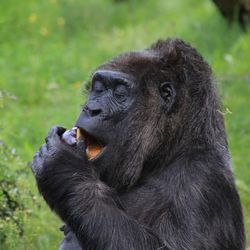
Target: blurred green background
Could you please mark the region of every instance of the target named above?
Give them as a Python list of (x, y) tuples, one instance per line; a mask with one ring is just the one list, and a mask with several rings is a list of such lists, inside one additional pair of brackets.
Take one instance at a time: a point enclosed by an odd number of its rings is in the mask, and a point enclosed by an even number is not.
[(34, 179), (29, 168), (29, 162), (41, 144), (49, 128), (56, 123), (71, 128), (85, 99), (85, 93), (81, 90), (93, 69), (110, 58), (125, 51), (143, 49), (159, 38), (180, 37), (199, 50), (212, 67), (223, 99), (226, 124), (232, 161), (232, 165), (244, 210), (244, 218), (248, 241), (250, 238), (250, 104), (250, 33), (243, 33), (237, 24), (229, 25), (221, 16), (210, 0), (157, 0), (135, 1), (131, 0), (115, 2), (110, 0), (52, 0), (48, 1), (28, 0), (24, 1), (9, 0), (0, 2), (0, 249), (57, 249), (62, 236), (58, 229), (61, 224), (59, 220), (47, 207), (37, 192)]

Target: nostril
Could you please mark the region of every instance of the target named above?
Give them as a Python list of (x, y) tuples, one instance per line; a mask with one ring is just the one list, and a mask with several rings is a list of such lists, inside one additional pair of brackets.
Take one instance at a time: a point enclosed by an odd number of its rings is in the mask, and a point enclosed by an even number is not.
[(99, 115), (101, 112), (102, 114), (102, 108), (101, 110), (100, 105), (97, 105), (93, 103), (89, 103), (89, 104), (84, 106), (84, 111), (89, 114), (89, 115), (93, 117)]
[(101, 113), (101, 109), (95, 109), (93, 110), (89, 109), (89, 111), (91, 116), (96, 116), (100, 114)]

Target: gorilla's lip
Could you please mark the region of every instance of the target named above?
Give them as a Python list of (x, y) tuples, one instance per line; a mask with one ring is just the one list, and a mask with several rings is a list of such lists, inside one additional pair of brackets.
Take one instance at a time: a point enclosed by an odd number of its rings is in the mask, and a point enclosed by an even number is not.
[(86, 153), (88, 160), (90, 160), (92, 161), (99, 157), (103, 152), (105, 147), (105, 144), (92, 134), (91, 134), (82, 128), (78, 127), (77, 128), (76, 139), (79, 140), (84, 140), (86, 145)]

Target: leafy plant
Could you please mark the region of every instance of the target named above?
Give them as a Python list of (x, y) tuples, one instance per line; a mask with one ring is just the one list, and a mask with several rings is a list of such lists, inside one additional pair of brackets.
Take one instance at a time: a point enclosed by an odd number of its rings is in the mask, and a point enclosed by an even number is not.
[[(4, 246), (4, 249), (13, 249), (17, 243), (18, 239), (22, 238), (24, 235), (24, 226), (23, 222), (26, 217), (30, 215), (30, 211), (26, 205), (26, 201), (33, 196), (26, 191), (24, 191), (23, 186), (19, 182), (20, 176), (27, 174), (26, 170), (23, 163), (17, 155), (15, 149), (10, 147), (0, 138), (0, 246)], [(10, 101), (15, 99), (15, 97), (7, 92), (0, 91), (0, 108), (2, 109), (6, 108), (6, 104)], [(1, 126), (1, 132), (5, 129)]]

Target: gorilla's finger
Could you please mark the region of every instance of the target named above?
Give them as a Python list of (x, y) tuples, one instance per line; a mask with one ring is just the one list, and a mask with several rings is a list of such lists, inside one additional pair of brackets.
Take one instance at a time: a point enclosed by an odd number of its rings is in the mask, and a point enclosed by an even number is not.
[(66, 128), (57, 126), (57, 134), (60, 138), (66, 130)]
[(31, 167), (32, 171), (35, 175), (36, 177), (39, 174), (42, 168), (42, 157), (40, 156), (40, 152), (36, 152), (36, 154), (35, 154), (31, 163)]
[(40, 157), (44, 156), (44, 155), (47, 151), (48, 147), (47, 149), (47, 144), (43, 144), (40, 149), (39, 151), (39, 155)]
[(53, 126), (50, 130), (45, 140), (45, 141), (49, 146), (52, 145), (53, 145), (60, 142), (60, 138), (61, 136), (66, 130), (65, 128), (58, 126)]

